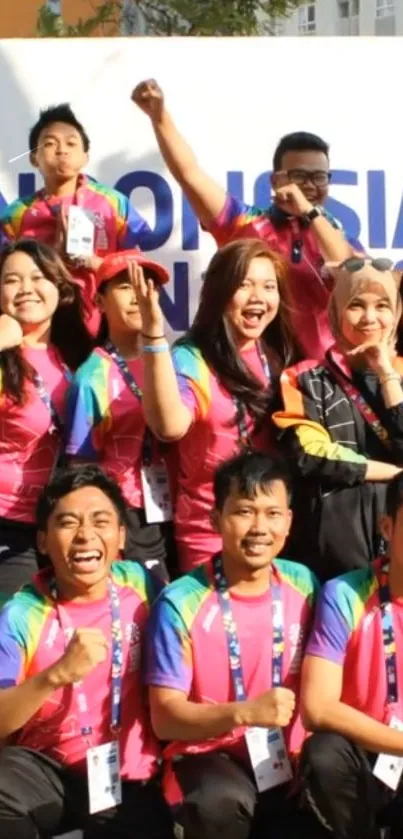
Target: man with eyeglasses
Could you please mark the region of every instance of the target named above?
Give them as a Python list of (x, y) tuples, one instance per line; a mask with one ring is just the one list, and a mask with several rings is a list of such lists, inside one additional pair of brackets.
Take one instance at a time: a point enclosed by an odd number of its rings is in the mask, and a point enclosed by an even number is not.
[(340, 225), (323, 207), (327, 194), (330, 179), (328, 145), (316, 135), (301, 132), (287, 135), (282, 138), (274, 154), (274, 169), (271, 179), (274, 195), (273, 203), (267, 210), (249, 205), (230, 195), (201, 169), (192, 150), (177, 129), (165, 106), (163, 92), (155, 80), (146, 80), (137, 85), (131, 98), (150, 118), (161, 153), (168, 168), (187, 196), (203, 228), (211, 233), (219, 246), (240, 238), (263, 238), (276, 251), (282, 253), (290, 263), (289, 282), (292, 324), (304, 357), (321, 360), (332, 341), (327, 315), (327, 308), (333, 282), (324, 269), (325, 261), (340, 262), (352, 255), (352, 247), (345, 237)]

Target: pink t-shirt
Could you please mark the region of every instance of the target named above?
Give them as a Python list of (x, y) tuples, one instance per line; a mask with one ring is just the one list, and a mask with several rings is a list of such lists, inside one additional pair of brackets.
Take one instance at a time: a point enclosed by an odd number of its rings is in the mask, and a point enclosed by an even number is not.
[[(379, 722), (388, 722), (386, 669), (382, 637), (382, 628), (379, 591), (379, 581), (381, 562), (377, 560), (366, 568), (349, 572), (326, 583), (321, 592), (314, 626), (306, 654), (326, 659), (342, 666), (344, 674), (341, 701), (368, 715)], [(399, 716), (403, 720), (403, 598), (395, 598), (393, 602), (393, 621), (397, 650), (397, 677), (400, 706)]]
[[(214, 373), (207, 365), (198, 349), (190, 344), (176, 346), (173, 351), (173, 361), (183, 402), (192, 414), (192, 423), (186, 435), (178, 442), (179, 463), (178, 486), (175, 513), (175, 530), (181, 570), (186, 572), (196, 565), (206, 561), (221, 548), (221, 538), (211, 530), (210, 514), (213, 504), (213, 474), (218, 465), (239, 451), (239, 432), (234, 420), (236, 413), (233, 399), (220, 383)], [(269, 421), (265, 421), (258, 433), (253, 434), (253, 422), (249, 416), (247, 423), (253, 444), (259, 450), (269, 452), (274, 445)], [(257, 346), (241, 354), (243, 360), (265, 388), (268, 382)]]
[[(228, 647), (220, 605), (214, 586), (211, 561), (165, 588), (153, 608), (148, 633), (147, 684), (182, 691), (192, 703), (217, 704), (236, 701), (229, 663)], [(298, 695), (302, 659), (312, 620), (317, 581), (311, 571), (302, 565), (285, 560), (276, 559), (273, 563), (274, 580), (280, 585), (284, 619), (284, 649), (282, 686), (291, 688)], [(241, 650), (241, 660), (246, 698), (255, 698), (272, 687), (272, 613), (271, 590), (261, 595), (249, 598), (231, 593), (231, 607)], [(167, 755), (197, 753), (217, 750), (235, 752), (241, 759), (248, 761), (243, 729), (236, 729), (225, 735), (205, 741), (176, 741), (168, 747)], [(285, 730), (285, 739), (290, 754), (298, 753), (305, 736), (297, 706), (296, 711), (291, 723)]]
[[(75, 373), (67, 398), (66, 440), (66, 452), (70, 455), (90, 460), (98, 460), (102, 467), (117, 481), (129, 506), (140, 508), (144, 506), (140, 474), (142, 447), (146, 427), (141, 402), (132, 392), (126, 383), (119, 367), (105, 350), (100, 347), (95, 349), (86, 361)], [(144, 361), (140, 358), (128, 362), (127, 366), (140, 390), (143, 386)]]
[[(39, 395), (33, 382), (26, 382), (28, 397), (27, 403), (22, 406), (15, 405), (10, 399), (0, 393), (0, 516), (13, 520), (30, 523), (34, 523), (36, 505), (41, 491), (47, 483), (55, 465), (61, 441), (59, 433), (49, 433), (52, 425), (50, 412)], [(25, 347), (23, 351), (25, 357), (41, 377), (60, 418), (64, 419), (64, 404), (68, 383), (68, 374), (55, 348), (40, 349)]]
[[(160, 587), (144, 568), (135, 562), (117, 562), (112, 565), (112, 577), (117, 587), (119, 596), (123, 639), (123, 673), (120, 744), (122, 779), (147, 779), (155, 772), (158, 749), (148, 718), (146, 692), (142, 684), (141, 672), (142, 642), (150, 607)], [(47, 572), (41, 572), (32, 584), (25, 586), (9, 601), (0, 613), (0, 689), (20, 684), (55, 663), (64, 653), (66, 640), (46, 584)], [(71, 685), (54, 691), (52, 695), (11, 740), (15, 744), (42, 752), (65, 765), (71, 766), (80, 771), (85, 771), (86, 742), (81, 735), (76, 693)], [(89, 742), (94, 746), (107, 742), (111, 739), (109, 727), (111, 715), (111, 649), (106, 660), (95, 667), (82, 681), (89, 708), (88, 715), (93, 731)], [(86, 603), (62, 602), (74, 628), (98, 628), (110, 639), (111, 615), (109, 597)]]
[[(98, 257), (103, 257), (112, 252), (146, 245), (151, 233), (148, 224), (137, 212), (125, 195), (110, 187), (84, 175), (78, 177), (76, 194), (62, 198), (55, 196), (46, 196), (45, 190), (40, 190), (29, 196), (18, 199), (6, 207), (0, 215), (0, 245), (5, 241), (26, 237), (31, 237), (50, 245), (54, 245), (56, 233), (58, 215), (61, 205), (67, 211), (73, 202), (85, 208), (92, 216), (95, 230), (94, 241), (94, 252)], [(94, 296), (96, 291), (95, 274), (82, 268), (72, 268), (71, 272), (81, 289), (86, 312), (86, 324), (91, 334), (96, 335), (100, 322), (100, 314), (94, 303)]]

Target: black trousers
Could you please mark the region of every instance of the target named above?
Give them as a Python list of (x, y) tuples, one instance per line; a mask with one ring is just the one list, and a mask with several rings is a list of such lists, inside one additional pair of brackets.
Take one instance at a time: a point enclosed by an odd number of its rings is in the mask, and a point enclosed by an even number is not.
[(183, 839), (309, 839), (322, 839), (322, 834), (310, 812), (299, 812), (297, 799), (291, 795), (287, 784), (261, 794), (258, 793), (252, 776), (243, 765), (220, 753), (211, 754), (186, 757), (174, 764), (176, 777), (183, 794), (183, 801), (174, 813), (175, 821), (183, 828)]
[(148, 524), (145, 517), (144, 509), (136, 508), (128, 508), (127, 512), (129, 521), (124, 552), (125, 558), (129, 560), (136, 560), (154, 572), (166, 582), (175, 575), (176, 561), (176, 550), (172, 523)]
[(43, 561), (36, 550), (36, 526), (8, 519), (0, 518), (0, 603), (16, 592), (21, 586), (30, 581)]
[(86, 777), (75, 773), (42, 754), (24, 748), (8, 746), (0, 753), (0, 836), (4, 839), (45, 839), (72, 830), (81, 829), (85, 839), (173, 839), (171, 815), (157, 784), (153, 782), (127, 782), (123, 784), (123, 800), (119, 807), (89, 816), (88, 811), (88, 797)]
[(403, 783), (395, 794), (374, 776), (372, 770), (378, 755), (368, 753), (340, 735), (324, 732), (314, 734), (305, 742), (301, 762), (301, 774), (307, 803), (320, 821), (333, 831), (334, 839), (378, 839), (382, 827), (390, 828), (391, 836), (402, 839), (403, 835)]

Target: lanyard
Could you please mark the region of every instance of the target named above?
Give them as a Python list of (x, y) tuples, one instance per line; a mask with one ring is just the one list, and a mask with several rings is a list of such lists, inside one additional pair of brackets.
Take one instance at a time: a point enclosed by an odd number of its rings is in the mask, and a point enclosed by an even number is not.
[(379, 419), (373, 410), (368, 404), (358, 389), (343, 375), (336, 369), (334, 363), (331, 363), (330, 369), (334, 377), (346, 395), (357, 409), (363, 418), (371, 428), (382, 444), (389, 448), (390, 444), (388, 433)]
[(381, 608), (382, 634), (387, 682), (387, 700), (389, 705), (398, 702), (397, 663), (396, 646), (395, 635), (393, 625), (393, 616), (388, 577), (389, 573), (389, 563), (382, 564), (380, 576), (379, 591), (379, 595)]
[[(236, 420), (238, 432), (238, 440), (240, 449), (242, 450), (251, 449), (251, 444), (250, 435), (248, 430), (247, 413), (244, 405), (241, 400), (235, 397), (233, 401), (236, 412)], [(267, 358), (259, 341), (257, 343), (257, 348), (260, 358), (263, 370), (269, 384), (271, 379), (270, 369)]]
[[(104, 343), (104, 348), (119, 368), (123, 378), (127, 386), (140, 403), (142, 402), (142, 392), (129, 369), (127, 363), (109, 339)], [(142, 449), (142, 463), (146, 465), (150, 464), (152, 460), (153, 438), (150, 429), (146, 427), (143, 440)]]
[[(224, 627), (226, 635), (229, 655), (229, 662), (236, 701), (245, 701), (247, 697), (244, 684), (241, 660), (241, 651), (235, 622), (233, 617), (228, 586), (224, 574), (221, 555), (216, 555), (213, 560), (214, 582), (220, 605)], [(283, 608), (280, 586), (276, 584), (271, 586), (272, 608), (272, 630), (273, 634), (272, 647), (272, 687), (279, 687), (282, 683), (282, 676), (284, 649), (284, 631)]]
[[(123, 661), (122, 629), (121, 625), (119, 596), (115, 584), (109, 579), (108, 586), (111, 614), (111, 628), (112, 650), (111, 677), (111, 713), (110, 730), (112, 734), (117, 734), (120, 729)], [(92, 735), (92, 726), (90, 721), (87, 697), (81, 681), (72, 685), (76, 695), (77, 706), (81, 720), (80, 728), (82, 737), (87, 738)], [(74, 628), (66, 609), (59, 604), (56, 584), (54, 580), (50, 585), (50, 592), (54, 601), (58, 619), (61, 628), (65, 635), (66, 639), (71, 637)]]

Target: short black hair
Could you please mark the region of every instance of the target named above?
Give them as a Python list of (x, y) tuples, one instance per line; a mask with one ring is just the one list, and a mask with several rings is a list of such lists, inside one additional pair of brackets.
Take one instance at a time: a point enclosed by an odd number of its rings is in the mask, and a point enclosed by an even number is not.
[(403, 504), (403, 472), (393, 477), (389, 483), (388, 482), (386, 497), (386, 514), (394, 520), (395, 519), (400, 508)]
[(217, 469), (214, 476), (214, 488), (215, 508), (220, 511), (223, 509), (225, 502), (234, 487), (240, 495), (246, 498), (254, 498), (258, 490), (266, 491), (276, 481), (281, 481), (285, 486), (289, 505), (291, 503), (292, 493), (291, 479), (289, 469), (284, 460), (260, 453), (252, 451), (240, 454), (224, 462)]
[(82, 464), (58, 470), (43, 491), (38, 501), (36, 512), (36, 522), (38, 531), (46, 531), (49, 519), (59, 500), (71, 492), (86, 487), (97, 487), (107, 496), (115, 508), (120, 524), (127, 526), (127, 511), (126, 504), (120, 489), (115, 481), (104, 472), (98, 465)]
[(84, 151), (88, 153), (90, 145), (90, 140), (83, 126), (78, 120), (68, 103), (62, 103), (57, 105), (48, 107), (47, 109), (40, 111), (39, 118), (29, 132), (29, 146), (30, 152), (34, 152), (38, 145), (41, 132), (50, 125), (56, 122), (64, 123), (73, 127), (77, 130), (81, 137), (83, 143)]
[(290, 151), (314, 151), (323, 152), (329, 159), (329, 146), (322, 138), (317, 135), (307, 132), (300, 131), (288, 134), (281, 138), (275, 150), (273, 158), (273, 168), (275, 172), (281, 170), (282, 165), (282, 161), (284, 154)]

